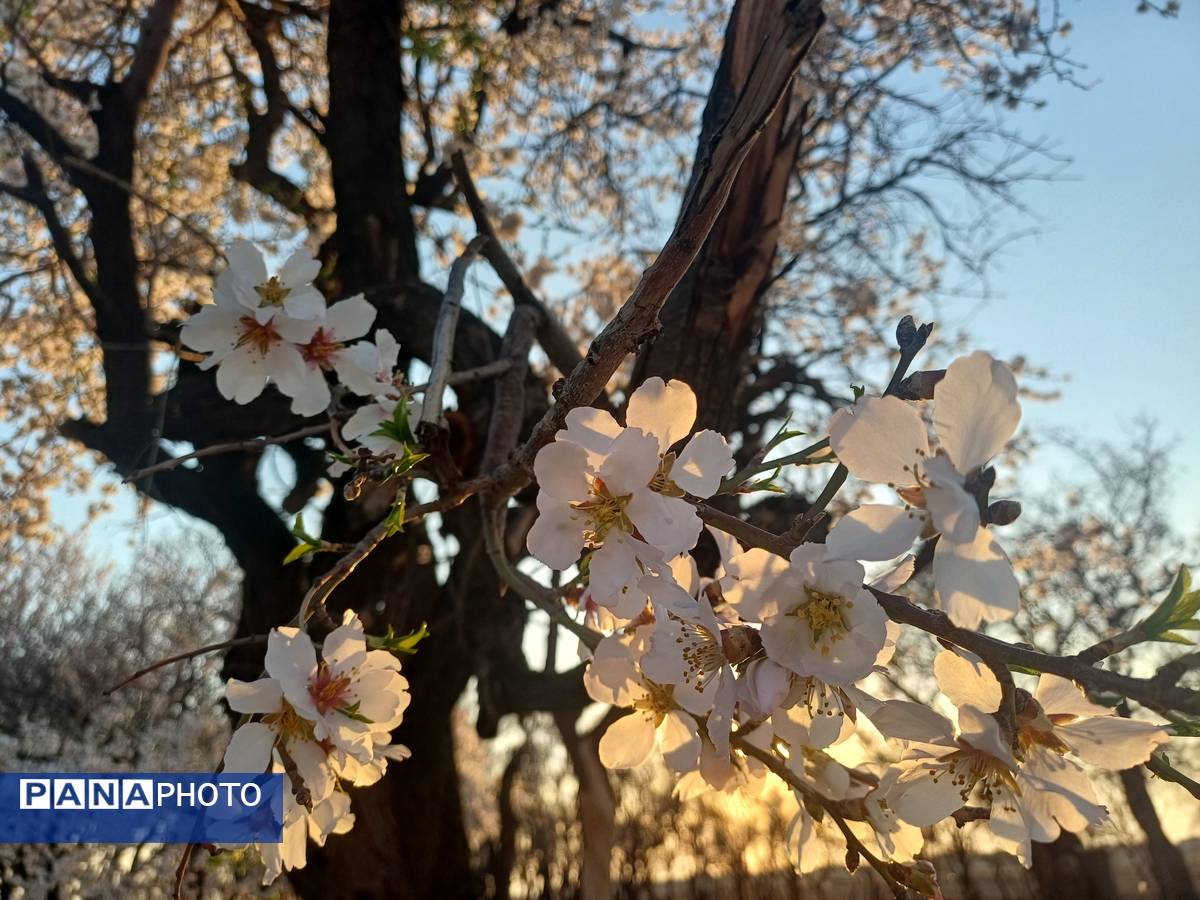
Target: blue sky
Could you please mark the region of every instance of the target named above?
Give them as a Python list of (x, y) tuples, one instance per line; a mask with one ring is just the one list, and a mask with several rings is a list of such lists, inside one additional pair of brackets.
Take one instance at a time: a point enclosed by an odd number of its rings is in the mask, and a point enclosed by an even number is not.
[[(960, 300), (945, 305), (949, 325), (966, 325), (978, 346), (1001, 356), (1023, 355), (1065, 377), (1058, 402), (1026, 405), (1025, 427), (1068, 429), (1082, 437), (1119, 441), (1133, 419), (1143, 413), (1161, 422), (1163, 435), (1175, 438), (1180, 477), (1171, 500), (1175, 524), (1192, 536), (1200, 525), (1200, 517), (1191, 501), (1200, 494), (1200, 371), (1196, 346), (1200, 341), (1200, 106), (1195, 87), (1200, 84), (1200, 18), (1188, 4), (1178, 20), (1135, 14), (1132, 2), (1111, 4), (1070, 4), (1065, 10), (1075, 24), (1069, 43), (1072, 57), (1087, 64), (1082, 80), (1095, 83), (1090, 90), (1048, 83), (1038, 89), (1047, 105), (1014, 113), (1011, 123), (1028, 136), (1041, 137), (1072, 162), (1061, 181), (1026, 185), (1020, 196), (1037, 217), (1034, 222), (1012, 213), (999, 225), (1017, 232), (1035, 224), (1039, 233), (1010, 245), (996, 260), (988, 302)], [(91, 533), (92, 549), (120, 558), (142, 541), (187, 532), (188, 518), (160, 507), (143, 518), (127, 494)], [(82, 521), (82, 502), (62, 495), (54, 503), (55, 516), (71, 530)], [(1069, 465), (1065, 457), (1043, 458), (1036, 481), (1045, 485)]]
[[(1026, 426), (1067, 428), (1080, 436), (1119, 441), (1133, 418), (1142, 413), (1159, 421), (1163, 437), (1177, 438), (1175, 457), (1181, 476), (1171, 510), (1177, 526), (1194, 535), (1200, 522), (1194, 501), (1200, 494), (1200, 189), (1200, 99), (1200, 18), (1190, 4), (1176, 21), (1134, 13), (1132, 3), (1066, 5), (1076, 27), (1070, 37), (1071, 56), (1088, 64), (1082, 80), (1096, 83), (1086, 91), (1067, 85), (1047, 85), (1038, 92), (1048, 101), (1043, 109), (1018, 112), (1013, 123), (1026, 135), (1044, 137), (1072, 161), (1062, 181), (1026, 186), (1021, 197), (1038, 216), (1039, 233), (1010, 246), (1000, 257), (991, 281), (996, 296), (968, 313), (963, 302), (947, 305), (952, 315), (959, 313), (980, 347), (1003, 356), (1022, 354), (1066, 377), (1059, 402), (1026, 405)], [(1012, 217), (1014, 230), (1029, 223)]]

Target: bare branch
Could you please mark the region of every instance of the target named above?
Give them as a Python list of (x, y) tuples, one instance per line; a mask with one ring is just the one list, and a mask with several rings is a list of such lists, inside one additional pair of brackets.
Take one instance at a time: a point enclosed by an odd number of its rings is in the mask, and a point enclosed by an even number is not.
[(555, 436), (571, 409), (594, 402), (627, 355), (656, 333), (658, 312), (669, 294), (690, 267), (724, 205), (743, 160), (779, 103), (824, 19), (818, 2), (809, 1), (789, 7), (789, 17), (764, 38), (755, 56), (747, 82), (698, 177), (694, 178), (676, 225), (658, 257), (645, 272), (631, 296), (592, 343), (584, 359), (558, 389), (556, 401), (501, 475), (502, 489), (511, 494), (530, 481), (535, 453)]
[(253, 635), (219, 642), (174, 655), (158, 661), (138, 670), (120, 682), (104, 690), (103, 694), (108, 697), (122, 688), (152, 672), (178, 662), (221, 650), (250, 645), (266, 643), (267, 635)]
[(461, 256), (451, 266), (448, 283), (434, 331), (431, 364), (431, 372), (418, 423), (436, 426), (441, 419), (443, 394), (451, 369), (455, 335), (465, 286), (465, 274), (474, 258), (491, 239), (485, 236), (479, 234), (469, 242)]
[(333, 423), (327, 422), (302, 428), (279, 436), (256, 438), (211, 445), (183, 455), (163, 460), (153, 465), (133, 472), (122, 479), (122, 483), (133, 483), (160, 472), (174, 469), (186, 462), (219, 454), (241, 451), (252, 451), (305, 438), (329, 433)]
[(141, 27), (130, 68), (121, 82), (121, 91), (134, 113), (141, 108), (166, 62), (170, 37), (174, 22), (182, 4), (182, 0), (157, 0), (146, 14)]
[(492, 239), (481, 251), (516, 303), (534, 309), (538, 315), (538, 340), (553, 365), (564, 375), (570, 374), (580, 362), (582, 357), (575, 343), (524, 280), (519, 270), (500, 242), (488, 215), (486, 205), (480, 197), (472, 179), (462, 150), (455, 150), (451, 156), (452, 167), (455, 179), (473, 217), (477, 230)]

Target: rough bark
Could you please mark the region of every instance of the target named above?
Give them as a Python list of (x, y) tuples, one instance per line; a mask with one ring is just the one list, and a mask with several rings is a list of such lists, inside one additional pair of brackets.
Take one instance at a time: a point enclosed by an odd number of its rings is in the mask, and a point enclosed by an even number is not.
[[(763, 295), (768, 285), (776, 253), (780, 223), (800, 143), (805, 112), (794, 94), (786, 95), (743, 164), (731, 190), (729, 200), (692, 267), (670, 295), (660, 315), (663, 331), (639, 354), (633, 382), (638, 383), (648, 377), (678, 378), (691, 384), (698, 397), (697, 428), (712, 428), (727, 434), (737, 428), (738, 394), (749, 373), (750, 351), (760, 323)], [(785, 15), (788, 0), (736, 4), (727, 27), (724, 48), (705, 109), (692, 179), (702, 177), (706, 155), (755, 63), (761, 36)]]

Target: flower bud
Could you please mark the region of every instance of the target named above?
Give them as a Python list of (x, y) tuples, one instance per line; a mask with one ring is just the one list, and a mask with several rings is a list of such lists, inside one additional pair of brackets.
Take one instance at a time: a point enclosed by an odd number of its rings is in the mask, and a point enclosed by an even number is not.
[(1017, 520), (1022, 511), (1021, 504), (1014, 500), (999, 500), (991, 503), (988, 508), (988, 522), (993, 525), (1002, 526), (1011, 524)]

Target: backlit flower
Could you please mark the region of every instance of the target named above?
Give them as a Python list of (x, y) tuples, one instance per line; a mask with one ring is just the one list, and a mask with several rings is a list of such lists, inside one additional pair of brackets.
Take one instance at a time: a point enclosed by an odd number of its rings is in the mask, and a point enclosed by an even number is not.
[(934, 425), (941, 443), (936, 455), (931, 452), (925, 425), (914, 405), (893, 396), (860, 398), (852, 408), (837, 411), (830, 423), (830, 442), (841, 463), (856, 477), (895, 488), (906, 502), (903, 507), (867, 503), (844, 516), (832, 529), (826, 541), (830, 558), (871, 561), (891, 559), (906, 551), (927, 525), (940, 534), (933, 562), (936, 603), (960, 626), (974, 628), (982, 621), (1006, 619), (1015, 614), (1019, 600), (1018, 586), (1010, 561), (989, 530), (981, 526), (980, 513), (971, 482), (1013, 434), (1021, 416), (1015, 379), (1007, 366), (981, 351), (953, 361), (934, 391)]

